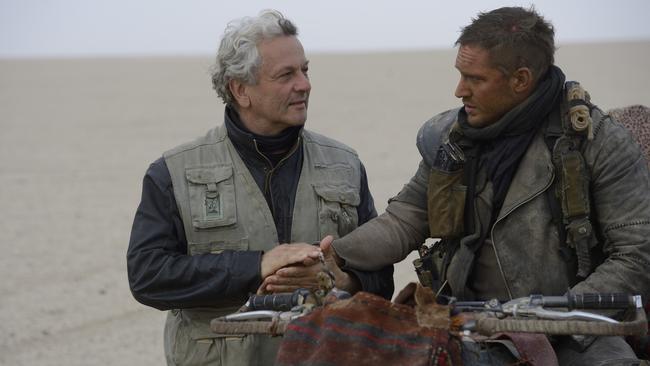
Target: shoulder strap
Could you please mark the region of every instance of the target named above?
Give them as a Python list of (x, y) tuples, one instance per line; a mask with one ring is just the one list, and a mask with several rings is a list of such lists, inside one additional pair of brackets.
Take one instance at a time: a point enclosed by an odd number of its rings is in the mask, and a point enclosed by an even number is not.
[[(558, 228), (559, 242), (565, 244), (566, 242), (566, 229), (564, 223), (564, 218), (560, 201), (556, 194), (557, 188), (557, 178), (552, 183), (551, 187), (545, 192), (546, 199), (552, 216), (552, 222)], [(549, 151), (553, 153), (556, 142), (563, 134), (562, 117), (560, 109), (557, 109), (552, 112), (546, 127), (544, 138)], [(560, 246), (560, 253), (565, 262), (570, 262), (573, 257), (572, 253), (566, 245), (561, 245)]]
[[(590, 195), (589, 186), (590, 176), (582, 152), (583, 141), (593, 139), (593, 132), (590, 107), (589, 96), (577, 82), (567, 82), (565, 86), (566, 100), (562, 105), (560, 119), (562, 133), (555, 140), (552, 151), (552, 157), (556, 173), (556, 178), (554, 194), (561, 209), (562, 225), (559, 224), (561, 237), (569, 247), (575, 250), (578, 261), (578, 277), (586, 278), (591, 271), (590, 248), (592, 229), (590, 218)], [(547, 137), (551, 137), (558, 132), (557, 122), (551, 122), (547, 130)], [(560, 211), (555, 207), (551, 202), (551, 210)], [(557, 212), (552, 212), (556, 218)]]

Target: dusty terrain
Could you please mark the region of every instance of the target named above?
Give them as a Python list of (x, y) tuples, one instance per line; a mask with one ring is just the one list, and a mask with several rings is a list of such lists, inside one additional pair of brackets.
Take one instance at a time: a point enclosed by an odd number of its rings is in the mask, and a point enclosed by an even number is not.
[[(139, 200), (142, 176), (149, 163), (161, 155), (162, 151), (200, 135), (222, 120), (223, 107), (210, 87), (207, 71), (212, 56), (185, 58), (40, 60), (0, 60), (0, 245), (3, 253), (0, 257), (0, 355), (0, 365), (163, 365), (162, 332), (164, 313), (137, 303), (131, 296), (126, 277), (125, 255), (133, 216)], [(310, 55), (313, 90), (307, 127), (340, 140), (356, 148), (365, 164), (379, 213), (384, 211), (387, 199), (398, 192), (415, 171), (419, 158), (413, 141), (422, 122), (434, 114), (459, 104), (452, 95), (458, 75), (453, 67), (455, 50), (422, 52), (343, 55)], [(558, 49), (557, 62), (571, 79), (580, 81), (603, 109), (633, 104), (650, 105), (650, 42), (562, 46)], [(397, 289), (415, 279), (409, 259), (396, 267)]]

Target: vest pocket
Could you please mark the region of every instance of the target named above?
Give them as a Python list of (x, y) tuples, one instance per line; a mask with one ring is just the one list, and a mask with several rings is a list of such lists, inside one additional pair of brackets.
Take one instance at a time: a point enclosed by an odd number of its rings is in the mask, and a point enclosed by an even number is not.
[(187, 168), (185, 172), (188, 185), (191, 218), (193, 227), (197, 229), (205, 229), (236, 224), (236, 214), (235, 189), (233, 179), (233, 171), (231, 165), (220, 165), (216, 166), (195, 168)]
[(328, 235), (332, 235), (336, 238), (344, 236), (355, 229), (358, 225), (358, 217), (356, 208), (360, 202), (360, 196), (357, 190), (351, 187), (345, 186), (335, 186), (315, 185), (314, 188), (319, 200), (319, 221), (321, 237)]

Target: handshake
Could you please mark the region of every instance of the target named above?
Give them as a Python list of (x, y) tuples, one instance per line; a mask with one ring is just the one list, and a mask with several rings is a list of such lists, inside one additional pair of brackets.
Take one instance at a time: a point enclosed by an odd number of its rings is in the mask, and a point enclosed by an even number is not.
[(320, 286), (318, 272), (326, 272), (334, 279), (336, 288), (352, 293), (360, 290), (360, 283), (355, 276), (342, 270), (340, 266), (341, 261), (337, 256), (332, 245), (333, 237), (328, 235), (320, 241), (317, 246), (305, 243), (282, 244), (263, 254), (261, 265), (261, 276), (263, 280), (257, 291), (258, 294), (280, 293), (290, 293), (300, 288), (311, 289), (316, 289)]

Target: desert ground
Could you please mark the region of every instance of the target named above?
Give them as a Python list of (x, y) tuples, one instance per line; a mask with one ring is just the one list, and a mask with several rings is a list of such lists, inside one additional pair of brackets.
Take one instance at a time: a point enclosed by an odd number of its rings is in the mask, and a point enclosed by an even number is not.
[[(165, 150), (196, 137), (222, 121), (223, 106), (210, 86), (208, 73), (212, 56), (202, 57), (0, 60), (0, 249), (0, 275), (5, 279), (0, 282), (0, 365), (69, 365), (163, 365), (162, 332), (165, 313), (137, 303), (131, 296), (127, 282), (125, 256), (133, 217), (140, 198), (142, 177), (148, 165)], [(383, 212), (389, 198), (398, 192), (416, 170), (419, 159), (414, 136), (423, 122), (436, 113), (460, 105), (453, 95), (458, 76), (454, 67), (455, 49), (365, 54), (309, 54), (312, 86), (308, 128), (335, 138), (355, 148), (365, 164), (378, 212)], [(624, 43), (559, 45), (556, 60), (570, 80), (579, 80), (603, 110), (633, 104), (650, 105), (650, 41)], [(396, 266), (395, 278), (397, 290), (415, 279), (410, 257)]]

